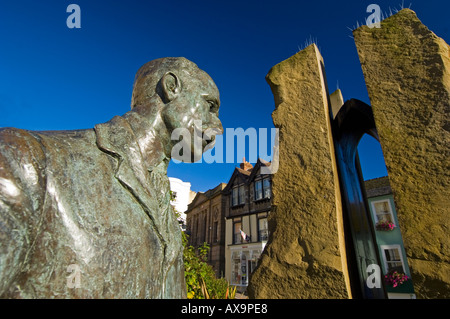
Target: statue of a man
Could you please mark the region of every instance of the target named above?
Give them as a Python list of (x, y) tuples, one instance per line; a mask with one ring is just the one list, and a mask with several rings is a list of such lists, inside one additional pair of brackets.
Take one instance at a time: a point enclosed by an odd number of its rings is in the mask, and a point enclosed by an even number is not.
[(194, 123), (202, 122), (202, 131), (212, 128), (223, 131), (218, 115), (219, 103), (219, 92), (212, 79), (193, 63), (184, 58), (163, 58), (146, 63), (136, 74), (132, 97), (132, 110), (92, 129), (69, 131), (37, 132), (11, 128), (0, 129), (0, 298), (182, 298), (186, 296), (182, 255), (181, 232), (171, 206), (167, 169), (175, 141), (171, 141), (171, 134), (176, 127), (186, 129), (194, 135)]

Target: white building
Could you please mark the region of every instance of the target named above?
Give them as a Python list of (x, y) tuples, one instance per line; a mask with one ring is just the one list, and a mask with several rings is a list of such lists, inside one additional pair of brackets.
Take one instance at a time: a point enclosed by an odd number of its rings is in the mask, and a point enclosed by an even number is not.
[(190, 204), (194, 198), (196, 193), (190, 190), (191, 184), (188, 182), (184, 182), (177, 178), (169, 177), (170, 184), (170, 188), (172, 192), (172, 199), (171, 203), (175, 210), (181, 214), (181, 218), (183, 222), (183, 229), (186, 224), (186, 216), (185, 212), (188, 208), (188, 204)]

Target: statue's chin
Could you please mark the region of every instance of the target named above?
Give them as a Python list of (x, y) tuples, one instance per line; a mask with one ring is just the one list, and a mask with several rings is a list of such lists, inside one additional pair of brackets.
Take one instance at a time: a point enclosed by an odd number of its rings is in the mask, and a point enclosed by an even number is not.
[[(184, 139), (180, 142), (182, 144), (174, 143), (178, 146), (174, 154), (172, 154), (172, 158), (182, 162), (189, 163), (193, 163), (201, 160), (203, 153), (211, 149), (215, 146), (215, 134), (210, 137), (203, 132), (199, 130), (196, 138)], [(186, 150), (190, 150), (190, 154), (185, 154)], [(207, 138), (202, 138), (204, 136)], [(201, 144), (199, 143), (201, 140)], [(181, 144), (181, 148), (179, 147)]]

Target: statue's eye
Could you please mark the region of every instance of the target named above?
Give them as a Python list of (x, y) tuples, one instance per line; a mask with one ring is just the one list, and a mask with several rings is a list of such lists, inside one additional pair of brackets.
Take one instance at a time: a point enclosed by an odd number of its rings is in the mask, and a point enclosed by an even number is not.
[(218, 107), (217, 108), (217, 104), (216, 102), (212, 100), (208, 100), (207, 102), (210, 108), (210, 112), (214, 112), (214, 113), (216, 112)]

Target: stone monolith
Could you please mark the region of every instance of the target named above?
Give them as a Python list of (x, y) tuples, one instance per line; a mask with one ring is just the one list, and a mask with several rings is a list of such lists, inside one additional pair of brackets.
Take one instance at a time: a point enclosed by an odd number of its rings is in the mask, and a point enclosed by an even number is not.
[(406, 9), (382, 21), (380, 28), (363, 26), (353, 32), (369, 95), (394, 197), (400, 225), (416, 294), (423, 298), (450, 298), (450, 252), (449, 248), (450, 174), (449, 148), (450, 142), (450, 49), (448, 44), (424, 26), (413, 11)]
[(322, 58), (317, 47), (313, 44), (272, 68), (266, 78), (274, 94), (276, 110), (272, 114), (274, 125), (280, 130), (279, 147), (279, 169), (273, 177), (273, 204), (269, 222), (270, 238), (257, 268), (252, 275), (248, 291), (251, 298), (348, 298), (350, 294), (346, 270), (340, 194), (330, 124), (331, 111)]

